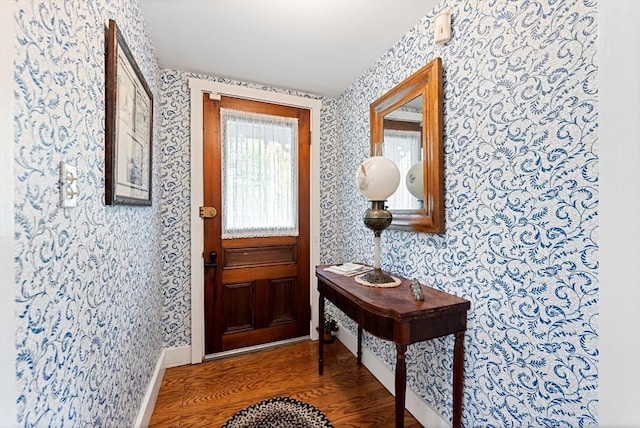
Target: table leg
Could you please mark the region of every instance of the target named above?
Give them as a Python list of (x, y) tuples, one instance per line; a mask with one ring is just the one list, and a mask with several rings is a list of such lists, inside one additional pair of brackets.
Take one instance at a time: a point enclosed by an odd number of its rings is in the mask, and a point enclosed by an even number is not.
[(323, 375), (323, 365), (324, 361), (323, 357), (324, 345), (324, 323), (325, 319), (324, 310), (325, 303), (323, 294), (321, 292), (319, 295), (319, 323), (318, 327), (319, 339), (318, 341), (319, 345), (318, 361), (319, 375)]
[(396, 344), (397, 354), (395, 381), (395, 424), (396, 428), (404, 428), (404, 423), (405, 398), (406, 388), (406, 367), (405, 354), (407, 349), (407, 345)]
[(357, 365), (360, 366), (362, 365), (362, 334), (363, 330), (361, 326), (359, 325), (358, 324), (357, 337)]
[(453, 413), (452, 428), (458, 428), (462, 426), (462, 410), (463, 392), (464, 358), (464, 337), (465, 331), (460, 331), (455, 334), (454, 352), (453, 371)]

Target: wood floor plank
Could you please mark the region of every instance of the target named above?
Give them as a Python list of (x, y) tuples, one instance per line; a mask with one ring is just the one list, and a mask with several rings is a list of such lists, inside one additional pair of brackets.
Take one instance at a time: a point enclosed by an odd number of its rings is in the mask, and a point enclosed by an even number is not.
[[(349, 427), (394, 427), (394, 398), (365, 367), (358, 367), (354, 356), (339, 341), (325, 345), (325, 367), (323, 376), (318, 375), (317, 358), (317, 343), (309, 341), (203, 363), (166, 369), (149, 427), (219, 427), (238, 411), (261, 400), (277, 396), (287, 396), (310, 404), (320, 409), (332, 422), (336, 428)], [(405, 411), (405, 427), (410, 428), (422, 427), (415, 418)]]

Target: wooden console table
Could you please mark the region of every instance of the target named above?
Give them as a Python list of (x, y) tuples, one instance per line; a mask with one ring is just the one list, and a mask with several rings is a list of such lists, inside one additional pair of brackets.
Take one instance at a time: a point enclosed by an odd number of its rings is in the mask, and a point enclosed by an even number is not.
[(319, 375), (323, 374), (323, 344), (322, 335), (324, 320), (324, 303), (326, 298), (358, 324), (357, 364), (361, 365), (362, 329), (384, 340), (395, 341), (397, 353), (395, 379), (395, 427), (404, 427), (404, 417), (406, 381), (406, 367), (405, 354), (408, 345), (414, 343), (451, 334), (455, 334), (453, 377), (453, 428), (460, 428), (462, 413), (464, 334), (466, 329), (467, 311), (470, 307), (469, 301), (430, 287), (422, 286), (424, 301), (415, 300), (410, 290), (410, 281), (395, 275), (401, 282), (400, 286), (393, 288), (374, 288), (358, 284), (353, 278), (325, 271), (326, 266), (317, 266), (316, 273), (318, 280), (319, 302), (319, 330), (321, 337), (319, 341)]

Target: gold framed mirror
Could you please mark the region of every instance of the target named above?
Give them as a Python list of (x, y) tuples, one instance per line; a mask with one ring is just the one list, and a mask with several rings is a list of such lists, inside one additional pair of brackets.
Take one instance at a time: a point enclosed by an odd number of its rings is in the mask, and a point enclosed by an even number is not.
[(388, 209), (392, 212), (393, 220), (390, 229), (435, 233), (444, 233), (444, 222), (443, 105), (442, 70), (441, 58), (435, 58), (412, 75), (400, 83), (370, 105), (371, 147), (371, 155), (378, 153), (381, 145), (382, 154), (394, 161), (400, 170), (401, 182), (397, 192), (388, 199)]

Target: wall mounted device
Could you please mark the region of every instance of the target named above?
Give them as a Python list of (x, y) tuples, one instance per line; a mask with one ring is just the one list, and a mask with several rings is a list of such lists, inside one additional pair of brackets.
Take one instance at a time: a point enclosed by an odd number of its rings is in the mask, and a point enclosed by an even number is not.
[(69, 208), (76, 207), (79, 194), (77, 168), (64, 162), (60, 162), (60, 206), (63, 208)]
[(434, 17), (434, 40), (436, 44), (445, 43), (451, 40), (451, 13), (447, 11), (442, 12)]

